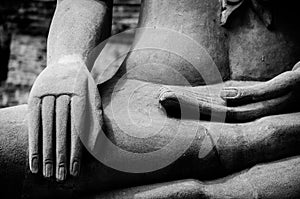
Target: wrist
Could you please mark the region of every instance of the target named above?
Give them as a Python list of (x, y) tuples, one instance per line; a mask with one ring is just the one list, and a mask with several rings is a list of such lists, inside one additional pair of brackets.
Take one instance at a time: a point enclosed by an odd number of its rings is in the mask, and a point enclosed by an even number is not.
[(86, 60), (81, 55), (77, 54), (70, 54), (68, 55), (63, 55), (59, 57), (54, 58), (50, 56), (48, 57), (47, 66), (48, 67), (54, 66), (57, 65), (76, 65), (74, 64), (79, 65), (86, 66)]
[(80, 63), (84, 64), (84, 58), (81, 56), (76, 54), (72, 54), (70, 55), (66, 55), (59, 58), (57, 63), (60, 64), (67, 64)]

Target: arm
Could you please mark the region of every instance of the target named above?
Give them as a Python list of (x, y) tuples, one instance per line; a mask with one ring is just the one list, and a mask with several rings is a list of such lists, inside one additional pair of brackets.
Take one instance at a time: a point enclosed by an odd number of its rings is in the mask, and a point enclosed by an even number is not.
[(110, 35), (111, 26), (112, 0), (58, 0), (57, 6), (51, 26), (48, 38), (47, 51), (47, 67), (39, 76), (35, 82), (31, 91), (29, 98), (29, 161), (30, 169), (33, 173), (37, 173), (43, 170), (44, 177), (53, 177), (55, 172), (57, 180), (61, 181), (65, 180), (68, 173), (74, 176), (78, 175), (80, 170), (81, 150), (81, 143), (79, 137), (82, 132), (73, 126), (76, 120), (74, 114), (84, 114), (79, 111), (85, 111), (86, 107), (91, 107), (93, 113), (97, 113), (94, 119), (100, 121), (96, 124), (101, 125), (100, 97), (88, 74), (87, 68), (93, 64), (89, 56), (93, 48)]
[(48, 38), (47, 49), (47, 66), (55, 64), (59, 61), (63, 61), (67, 59), (78, 59), (83, 61), (87, 64), (89, 64), (89, 53), (101, 42), (110, 36), (111, 29), (112, 5), (112, 0), (58, 0), (57, 6), (51, 26)]

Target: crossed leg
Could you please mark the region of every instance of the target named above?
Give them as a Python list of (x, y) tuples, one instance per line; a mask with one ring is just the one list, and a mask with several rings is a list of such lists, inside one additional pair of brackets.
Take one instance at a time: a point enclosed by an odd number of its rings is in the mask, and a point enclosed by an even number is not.
[[(0, 166), (1, 185), (4, 191), (12, 196), (26, 192), (26, 194), (37, 197), (43, 195), (50, 197), (59, 194), (71, 197), (79, 193), (90, 194), (108, 189), (160, 182), (165, 182), (178, 179), (193, 178), (206, 180), (227, 175), (255, 165), (259, 163), (277, 160), (299, 154), (300, 138), (300, 124), (299, 119), (300, 113), (287, 114), (267, 117), (252, 122), (240, 124), (229, 124), (191, 120), (168, 118), (158, 101), (160, 85), (134, 80), (127, 80), (119, 84), (103, 86), (102, 92), (105, 127), (107, 136), (115, 145), (124, 150), (136, 153), (145, 154), (166, 149), (158, 161), (153, 155), (152, 162), (157, 163), (171, 157), (176, 159), (167, 166), (148, 173), (127, 173), (110, 168), (89, 155), (85, 157), (81, 177), (72, 179), (64, 183), (42, 180), (40, 176), (35, 176), (27, 172), (27, 124), (26, 120), (27, 106), (21, 106), (0, 110), (0, 117)], [(272, 181), (277, 190), (285, 188), (286, 184), (279, 178)], [(252, 177), (264, 181), (269, 181), (268, 177), (254, 173)], [(180, 157), (176, 157), (177, 152), (181, 150), (180, 146), (188, 146)], [(277, 168), (290, 173), (289, 164), (283, 164), (286, 166)], [(295, 186), (299, 186), (298, 175), (294, 175)], [(291, 164), (291, 169), (299, 170), (298, 164)], [(221, 189), (224, 184), (214, 185)], [(108, 150), (106, 156), (112, 155)], [(104, 148), (109, 145), (104, 142)]]

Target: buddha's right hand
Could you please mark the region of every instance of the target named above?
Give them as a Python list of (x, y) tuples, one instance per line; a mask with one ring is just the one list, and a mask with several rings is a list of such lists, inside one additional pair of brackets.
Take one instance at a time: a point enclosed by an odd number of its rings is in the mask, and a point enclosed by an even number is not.
[[(80, 117), (86, 109), (85, 107), (92, 107), (93, 111), (88, 111), (97, 117), (101, 117), (100, 103), (101, 105), (100, 97), (96, 87), (91, 83), (91, 79), (84, 63), (79, 61), (71, 63), (61, 63), (47, 67), (38, 77), (34, 84), (29, 97), (29, 162), (31, 173), (37, 173), (43, 171), (43, 176), (48, 178), (55, 175), (57, 180), (61, 181), (65, 180), (68, 173), (73, 176), (78, 176), (80, 171), (80, 167), (82, 148), (80, 137), (82, 129), (75, 127), (83, 121), (77, 121)], [(102, 121), (102, 118), (97, 118), (99, 122)]]

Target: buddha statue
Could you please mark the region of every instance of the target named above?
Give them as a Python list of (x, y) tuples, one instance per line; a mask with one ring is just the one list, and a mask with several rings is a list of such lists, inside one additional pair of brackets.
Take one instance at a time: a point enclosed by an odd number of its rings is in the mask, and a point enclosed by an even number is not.
[(102, 76), (92, 78), (96, 50), (98, 45), (110, 36), (112, 11), (112, 0), (58, 0), (56, 9), (49, 33), (47, 51), (47, 66), (34, 83), (27, 105), (8, 108), (0, 110), (0, 166), (1, 186), (5, 188), (4, 193), (10, 196), (43, 197), (142, 198), (299, 198), (300, 170), (299, 146), (300, 116), (297, 91), (300, 77), (298, 60), (300, 56), (299, 28), (295, 3), (263, 0), (163, 0), (142, 0), (139, 22), (132, 46), (120, 67), (113, 76), (104, 80)]

